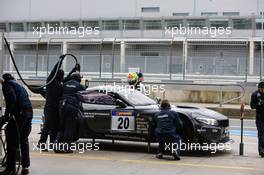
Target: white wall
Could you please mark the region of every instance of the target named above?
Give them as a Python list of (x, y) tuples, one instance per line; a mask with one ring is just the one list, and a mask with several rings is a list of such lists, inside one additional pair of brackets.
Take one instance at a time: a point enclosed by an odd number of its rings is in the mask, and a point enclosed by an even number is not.
[[(200, 16), (201, 12), (217, 12), (221, 16), (224, 11), (240, 12), (241, 15), (250, 15), (253, 13), (257, 14), (260, 11), (264, 11), (264, 0), (0, 0), (0, 22), (9, 21), (31, 21), (49, 20), (72, 19), (90, 19), (94, 18), (98, 19), (99, 17), (104, 18), (116, 18), (123, 17), (121, 18), (131, 17), (129, 18), (145, 16), (146, 17), (151, 17), (172, 16), (172, 12), (189, 12), (191, 16), (195, 11), (197, 16)], [(141, 13), (141, 7), (160, 7), (160, 13)], [(194, 1), (196, 1), (196, 8), (194, 11)]]

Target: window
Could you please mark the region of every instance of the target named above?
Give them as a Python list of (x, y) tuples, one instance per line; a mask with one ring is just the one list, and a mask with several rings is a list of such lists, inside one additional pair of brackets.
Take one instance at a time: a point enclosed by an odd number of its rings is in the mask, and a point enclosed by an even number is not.
[(223, 16), (239, 16), (241, 14), (238, 12), (223, 12)]
[(6, 32), (6, 24), (4, 23), (0, 23), (0, 31), (2, 31)]
[(144, 23), (144, 29), (147, 30), (160, 30), (162, 28), (161, 21), (162, 20), (145, 20)]
[(214, 27), (219, 28), (220, 27), (227, 28), (229, 26), (229, 22), (227, 20), (223, 21), (218, 20), (220, 21), (216, 20), (211, 20), (209, 21), (210, 27)]
[(189, 16), (189, 13), (185, 12), (187, 13), (173, 13), (172, 16)]
[(180, 25), (183, 26), (184, 25), (183, 20), (179, 19), (175, 20), (165, 20), (165, 26), (168, 27), (178, 27), (179, 29)]
[(141, 54), (139, 55), (144, 56), (159, 56), (159, 52), (141, 52)]
[(264, 23), (258, 22), (256, 24), (256, 29), (261, 30), (263, 30), (264, 28)]
[(217, 16), (219, 14), (216, 12), (203, 12), (202, 11), (201, 16)]
[(99, 22), (97, 21), (84, 21), (83, 24), (84, 27), (93, 27), (91, 28), (99, 27)]
[(120, 91), (119, 90), (119, 95), (126, 99), (126, 101), (127, 101), (136, 106), (154, 105), (156, 104), (156, 102), (150, 98), (144, 95), (140, 92), (136, 90), (130, 89), (132, 90), (125, 89)]
[(264, 20), (262, 19), (256, 19), (255, 21), (256, 25), (256, 29), (259, 30), (263, 30), (264, 28)]
[(187, 21), (187, 25), (190, 27), (197, 27), (201, 28), (206, 26), (206, 24), (205, 19), (188, 19)]
[(119, 21), (117, 20), (105, 20), (107, 21), (103, 21), (103, 30), (119, 30)]
[(141, 10), (143, 13), (148, 13), (151, 12), (149, 13), (154, 12), (160, 12), (160, 7), (142, 7)]
[(123, 29), (126, 30), (139, 30), (140, 28), (140, 21), (138, 20), (124, 20), (123, 23)]
[(79, 22), (73, 21), (66, 21), (68, 22), (64, 22), (64, 27), (68, 27), (66, 28), (70, 29), (77, 28), (75, 29), (79, 28)]
[(24, 31), (24, 27), (23, 23), (11, 23), (10, 26), (10, 31), (13, 32), (20, 32)]
[(50, 31), (54, 31), (55, 29), (60, 27), (60, 22), (45, 22), (45, 26), (47, 29), (48, 31), (48, 26)]
[(233, 19), (233, 29), (252, 29), (252, 20), (250, 19)]
[(105, 93), (96, 92), (93, 92), (89, 93), (81, 94), (82, 101), (85, 103), (93, 104), (110, 105), (116, 105), (116, 100), (112, 96), (108, 95)]
[(52, 21), (53, 22), (45, 22), (45, 26), (48, 27), (49, 24), (49, 27), (60, 27), (60, 22), (56, 22)]
[(34, 31), (34, 29), (37, 29), (41, 27), (41, 22), (30, 22), (32, 23), (28, 23), (27, 28), (28, 31)]

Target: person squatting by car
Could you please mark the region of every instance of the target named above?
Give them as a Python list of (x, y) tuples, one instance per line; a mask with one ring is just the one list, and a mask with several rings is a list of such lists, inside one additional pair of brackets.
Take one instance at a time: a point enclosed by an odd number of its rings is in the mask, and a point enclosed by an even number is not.
[(253, 93), (251, 97), (251, 100), (250, 105), (252, 109), (256, 109), (256, 125), (258, 133), (258, 150), (259, 154), (263, 159), (264, 155), (264, 81), (263, 81), (258, 84), (258, 90)]
[(21, 174), (25, 175), (29, 173), (30, 159), (29, 150), (29, 146), (28, 137), (31, 131), (32, 124), (31, 124), (33, 116), (33, 112), (32, 105), (27, 92), (24, 87), (19, 84), (11, 74), (6, 73), (1, 77), (4, 79), (1, 79), (2, 89), (6, 105), (6, 109), (3, 118), (2, 116), (1, 127), (7, 122), (8, 122), (5, 130), (6, 134), (7, 148), (7, 165), (4, 171), (0, 172), (0, 175), (16, 175), (16, 162), (19, 145), (20, 143), (21, 149), (20, 151), (22, 156), (22, 169)]
[(165, 143), (170, 143), (176, 147), (170, 150), (175, 161), (176, 160), (180, 160), (180, 155), (179, 157), (180, 151), (180, 142), (181, 138), (179, 133), (180, 133), (183, 127), (182, 121), (180, 119), (177, 112), (171, 110), (171, 108), (170, 104), (168, 100), (162, 100), (160, 107), (160, 112), (156, 113), (154, 118), (155, 128), (155, 136), (158, 142), (159, 142), (158, 151), (156, 157), (157, 158), (159, 159), (163, 158), (163, 155), (165, 147)]

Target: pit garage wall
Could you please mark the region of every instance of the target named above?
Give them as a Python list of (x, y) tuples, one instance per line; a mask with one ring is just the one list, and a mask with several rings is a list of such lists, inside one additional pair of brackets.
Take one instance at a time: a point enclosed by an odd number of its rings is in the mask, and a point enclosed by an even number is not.
[[(158, 41), (148, 42), (126, 42), (114, 41), (99, 43), (79, 42), (77, 43), (64, 41), (62, 42), (51, 43), (42, 42), (37, 45), (36, 43), (19, 42), (11, 41), (10, 44), (18, 64), (19, 69), (29, 76), (46, 76), (58, 59), (60, 54), (68, 52), (76, 55), (82, 66), (82, 72), (89, 78), (115, 78), (124, 79), (127, 72), (134, 70), (141, 70), (145, 75), (147, 80), (151, 81), (156, 80), (185, 80), (202, 79), (207, 80), (214, 79), (218, 79), (234, 81), (252, 81), (257, 82), (260, 78), (260, 74), (263, 72), (263, 61), (261, 62), (261, 41), (223, 41), (203, 42), (179, 41), (169, 42), (171, 41), (162, 42)], [(14, 71), (13, 67), (6, 49), (4, 59), (4, 71)], [(65, 70), (69, 71), (72, 67), (74, 63), (71, 59), (67, 59), (64, 65)], [(260, 71), (262, 66), (262, 72)]]
[[(90, 80), (102, 78), (125, 80), (128, 71), (140, 70), (144, 73), (146, 82), (151, 82), (156, 81), (160, 82), (167, 81), (171, 82), (176, 81), (187, 81), (207, 83), (217, 83), (230, 84), (248, 82), (245, 97), (239, 101), (235, 101), (232, 103), (244, 102), (248, 103), (250, 100), (250, 95), (256, 88), (256, 83), (260, 80), (261, 54), (261, 42), (258, 40), (236, 40), (226, 41), (214, 40), (209, 42), (197, 40), (193, 41), (149, 41), (126, 41), (118, 40), (114, 41), (94, 42), (85, 41), (79, 42), (52, 40), (50, 43), (43, 41), (37, 45), (36, 42), (18, 41), (10, 39), (11, 48), (15, 56), (16, 62), (24, 77), (31, 79), (32, 78), (44, 79), (50, 71), (62, 53), (72, 53), (76, 55), (81, 65), (83, 74)], [(166, 94), (155, 94), (158, 96), (167, 98), (175, 102), (188, 102), (219, 103), (219, 87), (215, 89), (198, 89), (194, 86), (189, 86), (185, 88), (179, 88), (175, 86), (169, 86), (166, 90)], [(4, 70), (16, 74), (10, 61), (9, 56), (5, 47), (4, 66)], [(239, 96), (239, 90), (234, 88), (223, 92), (222, 98), (227, 99)], [(74, 63), (71, 59), (67, 59), (63, 66), (67, 72), (72, 68)]]

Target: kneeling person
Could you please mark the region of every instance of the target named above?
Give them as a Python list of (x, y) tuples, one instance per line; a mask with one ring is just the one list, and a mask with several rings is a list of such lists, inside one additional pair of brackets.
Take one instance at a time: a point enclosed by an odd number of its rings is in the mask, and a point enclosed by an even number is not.
[(181, 139), (178, 132), (176, 131), (182, 130), (182, 122), (178, 116), (177, 112), (171, 110), (171, 108), (170, 104), (168, 100), (163, 100), (161, 103), (161, 111), (156, 114), (155, 115), (155, 119), (154, 117), (156, 127), (155, 130), (155, 135), (158, 142), (159, 142), (158, 153), (156, 157), (160, 159), (161, 157), (162, 159), (165, 147), (165, 143), (171, 143), (171, 145), (175, 145), (176, 147), (175, 149), (169, 150), (171, 151), (174, 158), (174, 160), (180, 160), (179, 154), (179, 150), (180, 146), (179, 143)]

